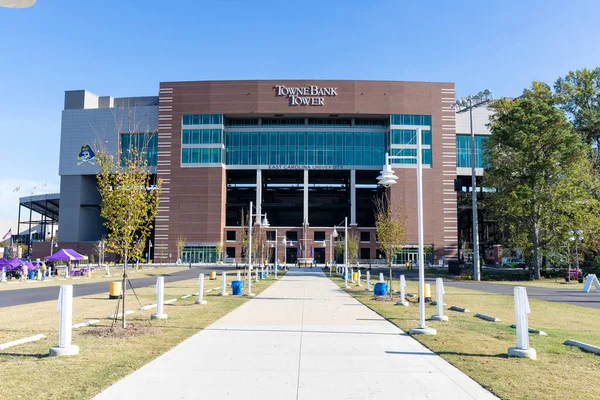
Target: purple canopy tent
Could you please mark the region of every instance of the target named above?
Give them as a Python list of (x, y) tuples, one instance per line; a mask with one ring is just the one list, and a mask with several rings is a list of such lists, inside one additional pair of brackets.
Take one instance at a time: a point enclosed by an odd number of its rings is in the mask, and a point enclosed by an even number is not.
[(9, 260), (3, 259), (0, 259), (0, 268), (2, 267), (6, 267), (7, 272), (8, 271), (19, 268), (22, 265), (23, 261), (18, 258), (14, 258)]
[(62, 249), (52, 255), (46, 257), (43, 259), (50, 261), (79, 261), (87, 259), (87, 257), (82, 255), (71, 249)]

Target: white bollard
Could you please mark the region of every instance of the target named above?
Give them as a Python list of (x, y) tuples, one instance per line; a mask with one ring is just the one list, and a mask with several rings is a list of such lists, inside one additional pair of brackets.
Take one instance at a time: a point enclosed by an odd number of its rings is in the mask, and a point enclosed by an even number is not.
[(69, 268), (70, 267), (66, 266), (66, 270), (65, 279), (68, 279), (70, 276), (69, 272)]
[[(207, 300), (203, 300), (204, 286), (204, 274), (200, 273), (198, 283), (199, 287), (198, 298), (195, 303), (195, 304), (199, 304), (204, 305), (202, 304), (207, 304)], [(239, 271), (238, 274), (239, 276)]]
[(380, 273), (379, 282), (384, 282), (384, 280), (383, 273)]
[(526, 289), (527, 288), (518, 286), (514, 288), (515, 311), (516, 317), (517, 347), (512, 347), (508, 349), (508, 356), (514, 356), (524, 358), (536, 359), (536, 353), (535, 349), (529, 347), (528, 317), (527, 315), (530, 311)]
[(264, 265), (261, 265), (261, 275), (260, 273), (261, 280), (264, 276), (264, 272), (265, 274), (264, 269)]
[(358, 278), (357, 276), (358, 280), (357, 285), (359, 287), (363, 286), (361, 284), (361, 272), (362, 271), (358, 270)]
[(267, 279), (270, 275), (271, 265), (267, 265), (266, 274)]
[(62, 285), (60, 289), (57, 309), (60, 313), (59, 338), (59, 342), (58, 346), (51, 347), (49, 353), (50, 356), (60, 356), (75, 355), (79, 354), (79, 346), (71, 344), (72, 336), (72, 315), (73, 285)]
[(395, 304), (398, 305), (407, 306), (409, 305), (408, 301), (405, 300), (405, 290), (406, 284), (405, 277), (404, 275), (400, 275), (400, 296), (399, 301)]
[(348, 281), (348, 269), (345, 265), (344, 269), (345, 281), (345, 288), (347, 289), (349, 288)]
[(241, 275), (240, 271), (237, 271), (237, 278), (236, 278), (239, 282), (241, 279)]
[(164, 314), (164, 277), (157, 277), (156, 287), (155, 291), (157, 295), (157, 310), (156, 314), (151, 314), (151, 319), (167, 319), (167, 314)]
[(110, 271), (109, 266), (107, 263), (105, 266), (105, 274), (106, 276), (110, 276)]
[(87, 275), (88, 278), (91, 278), (91, 266), (88, 266)]
[(443, 296), (445, 292), (442, 278), (436, 278), (436, 296), (437, 310), (437, 314), (431, 317), (432, 320), (443, 321), (448, 321), (448, 316), (444, 315), (443, 300)]
[(250, 297), (254, 297), (256, 295), (251, 291), (252, 281), (252, 276), (250, 266), (248, 266), (247, 283), (248, 289), (246, 295), (246, 296)]
[(39, 268), (37, 271), (37, 280), (40, 281), (41, 281), (41, 271)]
[(352, 267), (350, 270), (350, 279), (351, 283), (355, 283), (354, 280), (354, 270)]
[(364, 290), (368, 291), (372, 291), (370, 279), (370, 271), (367, 271), (367, 275), (366, 279), (367, 283), (367, 288)]
[(6, 282), (6, 267), (3, 267), (2, 269), (1, 282)]
[(227, 283), (226, 282), (226, 272), (222, 272), (222, 292), (218, 295), (222, 296), (226, 296), (228, 295), (226, 287)]
[(277, 259), (274, 265), (274, 279), (277, 280), (278, 280), (277, 273), (278, 275), (278, 268)]
[(259, 273), (258, 268), (259, 267), (255, 268), (255, 282), (258, 283), (259, 281)]

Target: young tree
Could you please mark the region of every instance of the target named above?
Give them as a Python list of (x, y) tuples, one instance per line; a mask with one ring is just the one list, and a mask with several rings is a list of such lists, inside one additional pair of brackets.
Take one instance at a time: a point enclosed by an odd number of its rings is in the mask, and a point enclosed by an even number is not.
[(186, 245), (187, 240), (188, 239), (184, 236), (179, 235), (176, 240), (177, 258), (182, 260), (183, 256), (183, 251)]
[(223, 253), (224, 245), (221, 241), (216, 244), (215, 249), (216, 249), (217, 261), (220, 261)]
[(96, 156), (99, 167), (97, 178), (98, 188), (102, 201), (100, 208), (100, 212), (108, 232), (106, 239), (105, 249), (118, 255), (123, 261), (122, 292), (123, 308), (122, 328), (126, 328), (125, 304), (126, 300), (126, 284), (127, 274), (126, 267), (129, 259), (137, 259), (141, 257), (147, 240), (151, 233), (155, 217), (158, 211), (159, 197), (163, 182), (159, 179), (154, 186), (156, 190), (150, 190), (152, 176), (148, 167), (145, 152), (132, 148), (125, 154), (112, 155), (101, 149)]
[(348, 259), (350, 264), (352, 264), (357, 258), (359, 247), (360, 239), (358, 231), (350, 231), (348, 237), (347, 245), (348, 249)]
[(540, 251), (552, 235), (557, 223), (566, 216), (582, 212), (582, 205), (591, 201), (589, 193), (575, 186), (581, 179), (581, 172), (587, 162), (585, 146), (556, 104), (557, 100), (546, 83), (533, 82), (532, 88), (524, 91), (523, 96), (513, 100), (501, 99), (490, 105), (495, 112), (491, 117), (490, 129), (492, 134), (485, 145), (485, 159), (488, 167), (484, 176), (484, 186), (495, 189), (488, 200), (508, 228), (511, 244), (526, 251), (525, 255), (531, 254), (535, 280), (540, 278)]
[(375, 218), (377, 239), (379, 243), (379, 248), (384, 254), (389, 267), (389, 274), (390, 296), (392, 296), (393, 265), (392, 264), (394, 256), (401, 250), (405, 243), (406, 223), (407, 217), (398, 201), (392, 201), (386, 192), (380, 197), (374, 198), (375, 208)]

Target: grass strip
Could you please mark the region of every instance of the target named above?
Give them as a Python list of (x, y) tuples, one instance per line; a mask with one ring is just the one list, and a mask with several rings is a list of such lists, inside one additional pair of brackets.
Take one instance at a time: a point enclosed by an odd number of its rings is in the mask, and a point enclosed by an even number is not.
[[(530, 299), (529, 325), (545, 331), (549, 336), (530, 335), (530, 346), (537, 351), (538, 361), (507, 357), (507, 349), (516, 345), (516, 332), (510, 326), (515, 321), (513, 296), (494, 294), (446, 286), (444, 302), (469, 309), (473, 313), (445, 312), (450, 317), (448, 322), (427, 321), (427, 325), (437, 329), (437, 336), (415, 336), (416, 339), (498, 396), (507, 399), (598, 399), (592, 383), (600, 381), (600, 357), (563, 344), (566, 339), (573, 339), (600, 346), (600, 326), (596, 309)], [(345, 291), (406, 332), (419, 324), (419, 308), (415, 297), (407, 297), (410, 307), (394, 306), (395, 302), (375, 300), (373, 294), (360, 288), (352, 287)], [(475, 318), (473, 314), (479, 312), (494, 315), (503, 321), (495, 324)], [(417, 282), (407, 281), (407, 292), (417, 293)], [(426, 317), (436, 314), (436, 307), (428, 305), (426, 309)], [(343, 281), (338, 274), (331, 279), (339, 286), (343, 286)], [(399, 289), (399, 282), (393, 282), (394, 291)], [(435, 296), (435, 289), (433, 284), (431, 293)]]
[[(73, 331), (73, 343), (80, 347), (80, 354), (73, 357), (48, 357), (49, 347), (58, 344), (58, 315), (54, 301), (4, 308), (0, 308), (0, 343), (45, 332), (47, 338), (39, 342), (24, 344), (0, 353), (0, 368), (2, 375), (0, 382), (0, 397), (10, 399), (88, 399), (203, 329), (250, 299), (242, 296), (220, 296), (216, 293), (205, 295), (206, 305), (194, 305), (195, 296), (164, 306), (169, 319), (149, 321), (153, 311), (136, 311), (128, 320), (132, 325), (131, 334), (120, 337), (104, 336), (113, 321), (104, 318), (115, 312), (116, 300), (108, 300), (108, 293), (74, 298), (74, 321), (100, 319), (100, 323)], [(198, 288), (198, 278), (165, 284), (165, 296), (182, 297)], [(135, 289), (142, 305), (156, 302), (154, 287)], [(253, 285), (253, 292), (258, 294), (277, 281), (267, 278), (258, 285)], [(127, 295), (127, 307), (140, 307), (129, 289)], [(205, 287), (220, 287), (220, 281), (210, 281), (206, 279)], [(236, 271), (230, 271), (228, 278), (235, 277)], [(26, 383), (22, 382), (24, 376), (31, 376)]]

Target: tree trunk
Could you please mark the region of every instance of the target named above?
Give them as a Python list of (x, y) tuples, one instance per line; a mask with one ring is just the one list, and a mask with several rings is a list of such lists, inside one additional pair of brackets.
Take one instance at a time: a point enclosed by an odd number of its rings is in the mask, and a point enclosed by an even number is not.
[(393, 296), (392, 284), (393, 280), (392, 269), (392, 260), (390, 260), (389, 263), (389, 288), (390, 298), (394, 297)]
[(539, 250), (538, 226), (538, 225), (534, 221), (532, 228), (532, 237), (533, 251), (533, 255), (534, 279), (539, 281), (540, 277), (540, 273)]
[(126, 313), (125, 315), (126, 306), (125, 301), (126, 303), (126, 277), (127, 255), (127, 250), (126, 248), (125, 253), (123, 268), (122, 287), (122, 328), (126, 330)]

